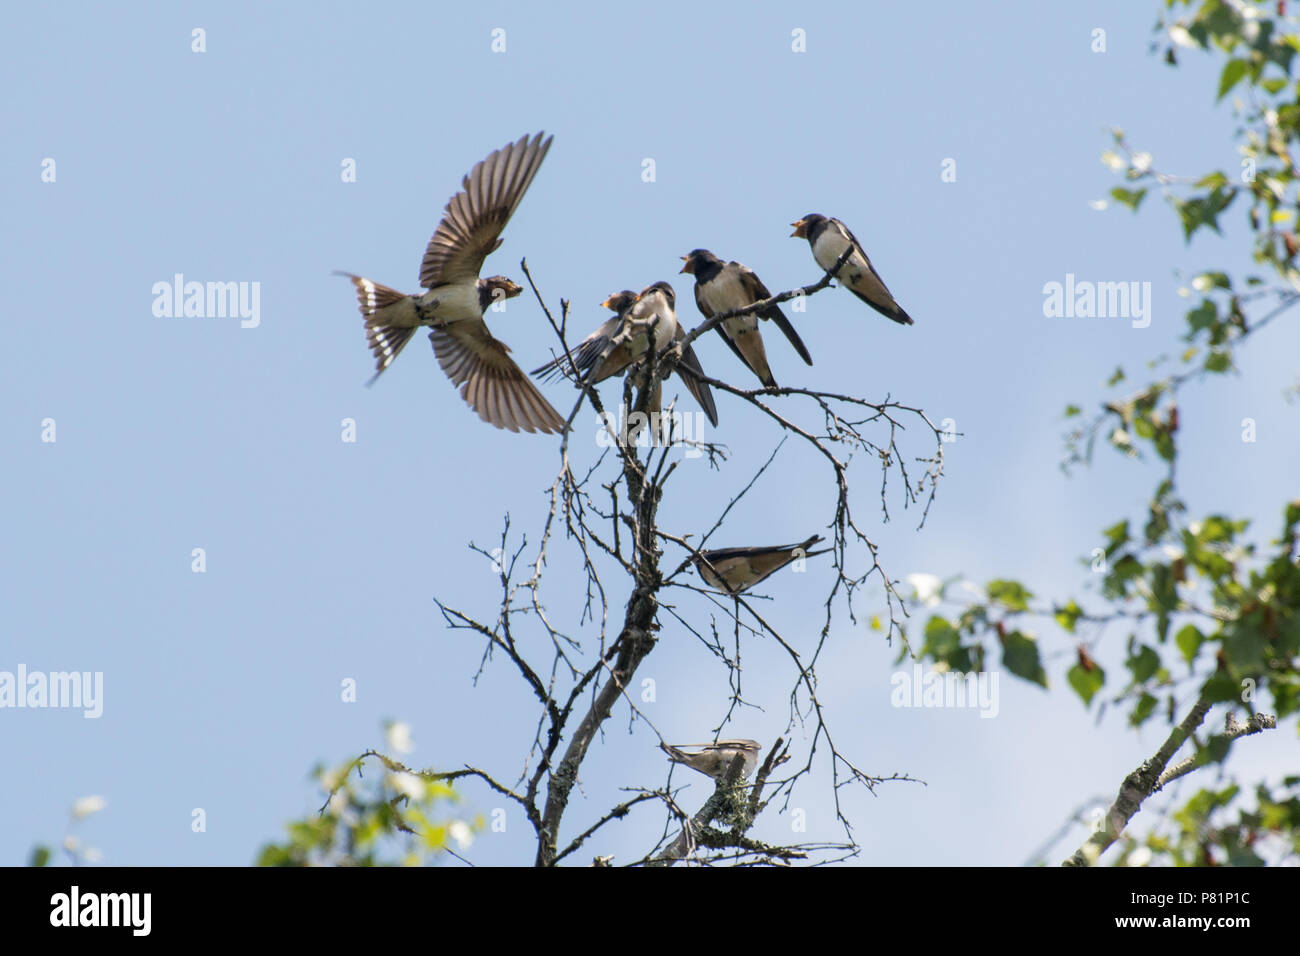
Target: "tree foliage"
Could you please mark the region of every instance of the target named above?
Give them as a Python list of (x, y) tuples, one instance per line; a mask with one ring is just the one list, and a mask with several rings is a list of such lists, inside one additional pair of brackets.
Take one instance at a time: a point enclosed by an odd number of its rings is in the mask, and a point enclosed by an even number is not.
[[(1117, 863), (1240, 864), (1293, 860), (1300, 849), (1300, 776), (1199, 790), (1163, 823), (1140, 836), (1121, 835), (1125, 787), (1150, 785), (1144, 796), (1193, 769), (1214, 764), (1232, 782), (1229, 758), (1237, 739), (1270, 727), (1263, 706), (1293, 725), (1300, 708), (1300, 498), (1277, 503), (1272, 525), (1262, 529), (1229, 512), (1232, 482), (1224, 480), (1222, 500), (1189, 503), (1179, 489), (1179, 450), (1197, 437), (1178, 400), (1188, 387), (1235, 370), (1234, 357), (1292, 311), (1300, 292), (1300, 274), (1295, 265), (1300, 91), (1292, 66), (1300, 39), (1280, 4), (1171, 0), (1155, 34), (1170, 66), (1194, 51), (1224, 60), (1216, 97), (1233, 96), (1242, 166), (1187, 177), (1168, 172), (1117, 128), (1102, 161), (1126, 179), (1110, 196), (1135, 213), (1149, 214), (1148, 194), (1162, 197), (1186, 243), (1203, 230), (1219, 234), (1222, 217), (1237, 209), (1245, 214), (1257, 269), (1240, 276), (1227, 267), (1204, 270), (1191, 280), (1181, 353), (1152, 361), (1149, 378), (1135, 390), (1122, 368), (1107, 383), (1109, 393), (1090, 417), (1083, 402), (1068, 405), (1066, 472), (1092, 464), (1098, 438), (1155, 482), (1144, 512), (1122, 516), (1101, 531), (1101, 546), (1081, 559), (1088, 574), (1079, 594), (1044, 599), (1028, 583), (997, 578), (984, 585), (984, 599), (959, 604), (925, 622), (921, 656), (957, 669), (995, 659), (1021, 679), (1047, 686), (1038, 646), (1073, 644), (1076, 658), (1065, 679), (1086, 708), (1122, 707), (1134, 728), (1162, 720), (1177, 728), (1191, 702), (1206, 707), (1190, 730), (1194, 755), (1177, 764), (1146, 765), (1128, 779), (1091, 849), (1072, 861), (1090, 863), (1115, 839), (1121, 843)], [(1093, 657), (1099, 643), (1123, 641), (1123, 669), (1106, 672)], [(1210, 708), (1226, 711), (1220, 732), (1200, 727)], [(1239, 711), (1254, 721), (1235, 722)]]

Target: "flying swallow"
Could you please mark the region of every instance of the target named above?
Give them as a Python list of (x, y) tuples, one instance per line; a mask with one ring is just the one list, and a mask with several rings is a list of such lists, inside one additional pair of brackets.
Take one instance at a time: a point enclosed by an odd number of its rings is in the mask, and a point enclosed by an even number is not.
[[(631, 369), (644, 360), (653, 344), (656, 355), (685, 338), (687, 333), (679, 324), (675, 311), (675, 293), (670, 283), (659, 281), (634, 294), (627, 290), (610, 296), (602, 305), (618, 313), (599, 327), (571, 352), (584, 382), (595, 384)], [(684, 349), (678, 368), (683, 383), (699, 403), (714, 426), (718, 423), (716, 407), (709, 387), (702, 379), (704, 373), (693, 347), (688, 345)], [(558, 356), (531, 373), (544, 379), (552, 377), (558, 372), (567, 374), (568, 358)], [(621, 336), (624, 340), (611, 350), (610, 345)]]
[[(742, 264), (734, 261), (725, 263), (707, 249), (696, 249), (681, 258), (685, 262), (680, 272), (695, 274), (695, 299), (700, 312), (707, 320), (717, 314), (746, 306), (771, 297), (771, 293), (754, 272)], [(774, 321), (807, 364), (813, 364), (808, 350), (787, 318), (776, 305), (758, 313), (751, 313), (723, 321), (715, 327), (722, 338), (741, 361), (749, 367), (766, 387), (777, 387), (769, 367), (758, 323), (759, 318)]]
[(376, 365), (374, 380), (385, 371), (419, 327), (431, 327), (430, 338), (438, 362), (469, 406), (487, 423), (512, 431), (561, 432), (565, 422), (509, 356), (509, 347), (492, 336), (482, 316), (492, 302), (520, 295), (521, 287), (504, 276), (479, 277), (485, 258), (502, 244), (501, 235), (550, 148), (552, 139), (539, 133), (530, 140), (527, 136), (488, 155), (464, 177), (461, 190), (447, 202), (442, 220), (428, 244), (421, 267), (420, 284), (428, 291), (410, 296), (362, 277), (346, 273), (353, 283)]
[(825, 270), (830, 270), (849, 246), (853, 250), (835, 277), (856, 296), (881, 314), (900, 324), (911, 325), (913, 320), (894, 298), (872, 265), (862, 245), (841, 221), (814, 213), (807, 215), (793, 223), (794, 231), (791, 236), (808, 239), (815, 261)]
[[(726, 739), (707, 744), (660, 745), (672, 761), (681, 763), (718, 780), (724, 779), (736, 755), (743, 754), (743, 763), (739, 780), (747, 779), (756, 769), (762, 745), (756, 741), (745, 739)], [(688, 753), (680, 748), (698, 749), (699, 753)]]
[(767, 547), (743, 547), (702, 551), (691, 559), (701, 577), (709, 586), (733, 595), (742, 593), (795, 560), (825, 553), (831, 549), (808, 551), (813, 545), (823, 540), (820, 535), (814, 535), (801, 543)]

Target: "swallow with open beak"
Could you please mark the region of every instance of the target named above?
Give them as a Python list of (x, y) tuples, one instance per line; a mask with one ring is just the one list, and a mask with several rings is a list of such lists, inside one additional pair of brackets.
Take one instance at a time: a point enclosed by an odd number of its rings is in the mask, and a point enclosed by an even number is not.
[[(751, 269), (735, 261), (725, 263), (709, 250), (696, 249), (682, 257), (684, 264), (680, 272), (695, 275), (695, 299), (700, 312), (707, 320), (717, 314), (746, 306), (771, 297), (771, 293)], [(771, 388), (777, 385), (769, 366), (758, 324), (759, 319), (774, 321), (807, 364), (813, 364), (809, 352), (795, 330), (779, 307), (773, 306), (759, 313), (751, 313), (725, 320), (714, 327), (737, 357), (755, 373), (764, 386)]]
[[(677, 321), (675, 310), (675, 292), (667, 282), (659, 281), (634, 294), (628, 291), (613, 294), (602, 305), (617, 312), (615, 317), (606, 321), (573, 351), (573, 358), (584, 383), (595, 384), (622, 373), (643, 362), (653, 346), (655, 354), (660, 354), (685, 338), (686, 332)], [(692, 346), (684, 347), (677, 369), (684, 384), (704, 410), (711, 423), (716, 427), (718, 421), (716, 408), (709, 386), (702, 380), (704, 373)], [(558, 356), (531, 373), (545, 379), (568, 371), (568, 358)], [(655, 400), (653, 410), (659, 410)]]
[[(584, 376), (596, 363), (604, 349), (617, 334), (627, 313), (636, 302), (637, 294), (629, 289), (612, 294), (602, 303), (601, 307), (614, 311), (615, 315), (601, 325), (575, 348), (571, 349), (572, 357), (580, 376)], [(572, 373), (568, 358), (561, 354), (530, 373), (543, 381), (550, 381), (561, 375), (568, 376)]]
[(746, 591), (795, 560), (825, 553), (832, 549), (808, 550), (823, 539), (820, 535), (814, 535), (801, 543), (767, 547), (743, 547), (702, 551), (691, 558), (700, 576), (709, 586), (733, 595)]
[(523, 288), (504, 276), (479, 277), (485, 258), (502, 244), (501, 235), (550, 148), (552, 139), (539, 132), (533, 139), (526, 136), (494, 152), (473, 167), (462, 183), (462, 189), (447, 202), (442, 220), (428, 244), (421, 267), (420, 284), (428, 291), (412, 296), (349, 273), (365, 323), (367, 340), (377, 362), (374, 380), (385, 371), (419, 327), (428, 327), (436, 358), (465, 401), (485, 422), (512, 431), (559, 433), (565, 422), (508, 354), (510, 348), (492, 336), (482, 316), (493, 302), (518, 296)]
[(793, 223), (792, 237), (807, 238), (815, 260), (823, 270), (830, 270), (849, 247), (853, 248), (848, 258), (834, 277), (860, 299), (886, 317), (899, 324), (912, 325), (913, 320), (894, 298), (871, 263), (862, 245), (841, 221), (815, 213), (807, 215)]
[[(756, 769), (762, 746), (758, 741), (743, 739), (726, 739), (707, 744), (660, 745), (673, 762), (681, 763), (717, 780), (723, 780), (737, 755), (742, 755), (743, 763), (739, 779), (748, 779)], [(681, 748), (691, 748), (700, 752), (689, 753)]]

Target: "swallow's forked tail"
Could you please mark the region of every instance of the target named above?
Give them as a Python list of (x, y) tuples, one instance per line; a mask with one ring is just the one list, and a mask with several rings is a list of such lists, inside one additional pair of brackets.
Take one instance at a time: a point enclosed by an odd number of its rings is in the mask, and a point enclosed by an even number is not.
[[(687, 763), (692, 755), (684, 752), (676, 746), (661, 742), (659, 747), (675, 762)], [(696, 745), (699, 746), (708, 746), (706, 745)]]
[(357, 275), (345, 272), (336, 272), (335, 274), (347, 276), (351, 281), (357, 296), (359, 309), (365, 320), (367, 343), (376, 359), (376, 372), (366, 384), (371, 385), (390, 364), (412, 337), (418, 326), (398, 326), (382, 324), (379, 314), (388, 307), (396, 304), (407, 298), (406, 294)]

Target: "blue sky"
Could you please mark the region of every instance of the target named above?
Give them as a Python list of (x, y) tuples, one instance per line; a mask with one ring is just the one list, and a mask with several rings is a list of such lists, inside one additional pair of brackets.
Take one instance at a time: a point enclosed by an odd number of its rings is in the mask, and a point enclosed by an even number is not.
[[(531, 739), (536, 708), (502, 657), (473, 683), (482, 645), (444, 627), (433, 596), (483, 617), (494, 614), (496, 576), (466, 544), (495, 545), (504, 515), (535, 540), (558, 461), (556, 440), (491, 429), (461, 403), (420, 335), (376, 385), (352, 293), (339, 268), (414, 292), (422, 250), (463, 173), (495, 147), (544, 128), (555, 144), (487, 269), (517, 278), (524, 255), (549, 302), (571, 299), (575, 332), (595, 327), (610, 291), (673, 280), (684, 319), (698, 321), (678, 257), (699, 245), (752, 266), (774, 291), (820, 277), (787, 223), (812, 210), (845, 219), (917, 325), (898, 328), (837, 289), (818, 294), (795, 321), (817, 364), (810, 369), (772, 332), (767, 346), (777, 380), (914, 403), (961, 430), (925, 529), (893, 499), (893, 521), (879, 523), (878, 476), (864, 468), (852, 494), (890, 573), (1023, 577), (1046, 595), (1077, 594), (1101, 528), (1142, 507), (1155, 472), (1110, 456), (1069, 480), (1058, 471), (1065, 404), (1095, 402), (1108, 375), (1179, 347), (1182, 279), (1212, 264), (1248, 268), (1239, 211), (1185, 248), (1170, 212), (1151, 198), (1140, 216), (1088, 206), (1117, 182), (1098, 160), (1113, 125), (1178, 173), (1237, 167), (1229, 105), (1214, 106), (1215, 64), (1194, 54), (1175, 72), (1147, 52), (1157, 3), (1086, 4), (644, 5), (563, 10), (533, 4), (233, 5), (22, 5), (0, 39), (6, 137), (0, 160), (8, 246), (11, 344), (0, 359), (0, 491), (0, 669), (103, 671), (105, 711), (0, 710), (0, 759), (7, 768), (0, 862), (23, 862), (32, 844), (61, 840), (73, 799), (100, 793), (108, 806), (77, 829), (112, 864), (244, 864), (291, 819), (320, 806), (306, 773), (379, 744), (386, 717), (413, 726), (413, 764), (451, 769), (470, 761), (513, 781)], [(958, 710), (895, 710), (888, 700), (897, 647), (841, 619), (822, 658), (822, 690), (840, 745), (866, 771), (925, 779), (843, 796), (867, 864), (1018, 864), (1088, 797), (1106, 794), (1160, 743), (1163, 726), (1128, 732), (1116, 713), (1098, 722), (1063, 685), (1073, 645), (1044, 634), (1052, 692), (1003, 679), (998, 719)], [(1189, 392), (1183, 403), (1183, 488), (1194, 509), (1257, 516), (1268, 533), (1295, 487), (1297, 405), (1285, 404), (1300, 336), (1283, 326), (1240, 355), (1242, 372)], [(833, 514), (826, 469), (792, 442), (715, 541), (719, 546), (798, 540), (826, 527)], [(684, 461), (660, 516), (673, 533), (701, 533), (781, 437), (751, 408), (720, 395), (718, 436), (733, 452), (722, 470)], [(659, 686), (652, 719), (670, 739), (705, 739), (726, 708), (726, 674), (688, 634), (668, 620), (642, 673)], [(619, 786), (659, 786), (666, 770), (652, 734), (620, 709), (589, 759), (567, 822), (575, 833), (620, 798)], [(1042, 286), (1066, 277), (1153, 283), (1153, 322), (1044, 318)], [(260, 283), (260, 321), (154, 316), (152, 286), (179, 273), (191, 280)], [(768, 741), (785, 732), (790, 674), (771, 646), (746, 647), (746, 692), (757, 704), (726, 732)], [(766, 612), (797, 646), (812, 646), (828, 581), (811, 568), (768, 581)], [(529, 296), (487, 319), (526, 369), (545, 360), (554, 336)], [(482, 834), (470, 852), (476, 863), (531, 862), (531, 830), (515, 812), (504, 834)], [(1290, 729), (1236, 748), (1243, 772), (1279, 776), (1295, 763)], [(633, 860), (662, 827), (650, 812), (610, 829), (588, 849)], [(838, 839), (824, 778), (797, 791), (813, 838)], [(750, 375), (712, 334), (696, 346), (709, 373), (751, 387)], [(556, 560), (547, 577), (551, 604), (576, 628), (573, 567)], [(788, 819), (771, 812), (756, 835), (790, 840)], [(465, 808), (487, 813), (501, 801), (468, 786)], [(1258, 442), (1239, 441), (1245, 416), (1258, 420)], [(546, 393), (567, 414), (570, 391), (553, 384)], [(709, 605), (682, 599), (685, 612), (706, 623)], [(191, 833), (192, 808), (206, 810), (208, 831)], [(341, 419), (357, 421), (357, 442), (340, 441)], [(1115, 662), (1121, 639), (1112, 635), (1097, 656)], [(358, 701), (339, 701), (345, 678), (358, 681)], [(207, 572), (191, 573), (193, 548), (206, 549)], [(1107, 30), (1107, 52), (1090, 51), (1095, 27)], [(191, 52), (193, 28), (206, 30), (206, 53)], [(940, 181), (944, 159), (956, 159), (957, 182)], [(806, 30), (807, 52), (791, 52), (793, 29)], [(56, 420), (57, 442), (41, 442), (43, 419)], [(491, 52), (492, 29), (505, 29), (506, 52)], [(343, 160), (356, 160), (357, 182), (341, 181)], [(611, 614), (627, 599), (622, 582), (612, 587)], [(685, 802), (707, 795), (700, 777)]]

